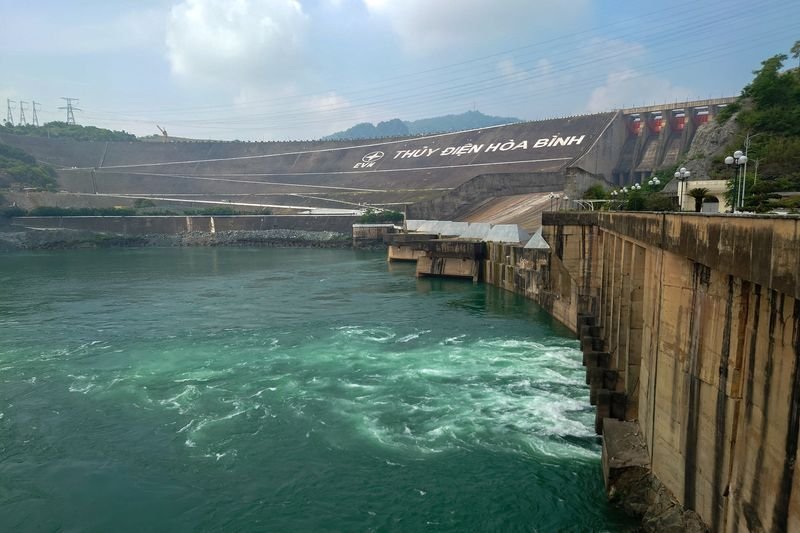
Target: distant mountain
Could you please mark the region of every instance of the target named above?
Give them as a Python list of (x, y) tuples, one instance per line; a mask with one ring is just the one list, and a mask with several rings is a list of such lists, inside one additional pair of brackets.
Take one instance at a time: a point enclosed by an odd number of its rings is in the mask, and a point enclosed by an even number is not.
[(517, 122), (521, 122), (520, 119), (509, 117), (500, 117), (486, 115), (478, 111), (470, 111), (457, 115), (448, 115), (412, 121), (403, 121), (396, 119), (380, 122), (376, 125), (369, 123), (360, 123), (346, 130), (325, 137), (321, 140), (330, 140), (365, 139), (387, 137), (394, 137), (466, 130)]

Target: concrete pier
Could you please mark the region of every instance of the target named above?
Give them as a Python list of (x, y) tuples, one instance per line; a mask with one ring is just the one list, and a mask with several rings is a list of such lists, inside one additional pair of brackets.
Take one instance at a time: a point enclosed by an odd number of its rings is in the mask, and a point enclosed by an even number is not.
[[(800, 432), (800, 219), (779, 217), (589, 212), (544, 214), (543, 235), (551, 250), (529, 250), (506, 245), (488, 243), (486, 281), (535, 299), (580, 338), (592, 403), (596, 405), (596, 429), (605, 435), (607, 449), (616, 447), (615, 436), (605, 430), (617, 420), (636, 425), (646, 451), (651, 479), (641, 478), (644, 484), (661, 487), (661, 500), (651, 495), (651, 504), (672, 497), (686, 509), (694, 512), (715, 531), (800, 531), (800, 476), (795, 474)], [(690, 512), (680, 517), (682, 528), (692, 523)]]

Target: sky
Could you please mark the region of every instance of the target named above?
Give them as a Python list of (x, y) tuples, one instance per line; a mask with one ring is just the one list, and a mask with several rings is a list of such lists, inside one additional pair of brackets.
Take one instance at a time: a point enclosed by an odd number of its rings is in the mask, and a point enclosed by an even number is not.
[(26, 120), (32, 121), (31, 102), (36, 100), (39, 123), (67, 118), (62, 97), (77, 98), (75, 117), (79, 124), (126, 130), (141, 136), (159, 133), (155, 125), (163, 126), (171, 136), (231, 140), (313, 140), (359, 123), (394, 119), (411, 120), (475, 110), (488, 114), (533, 120), (660, 103), (738, 95), (765, 58), (788, 51), (800, 35), (796, 0), (745, 1), (693, 0), (571, 0), (567, 1), (513, 0), (35, 0), (25, 2), (0, 1), (0, 104), (12, 99), (14, 122), (19, 122), (19, 101), (24, 102)]

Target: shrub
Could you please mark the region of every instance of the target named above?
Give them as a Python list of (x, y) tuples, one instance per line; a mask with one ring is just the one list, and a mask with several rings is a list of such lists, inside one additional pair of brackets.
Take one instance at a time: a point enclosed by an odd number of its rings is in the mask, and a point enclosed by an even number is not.
[(139, 208), (144, 208), (155, 207), (156, 204), (151, 200), (150, 199), (142, 198), (137, 198), (134, 202), (134, 208), (141, 209)]
[(364, 214), (359, 217), (358, 222), (364, 224), (391, 223), (402, 222), (404, 218), (403, 213), (386, 210), (377, 210), (369, 207)]
[(0, 207), (0, 218), (10, 218), (15, 217), (26, 216), (27, 212), (23, 209), (15, 206), (11, 207)]
[(590, 187), (585, 191), (583, 195), (583, 199), (595, 199), (600, 200), (608, 198), (608, 193), (604, 187), (599, 184), (595, 184)]

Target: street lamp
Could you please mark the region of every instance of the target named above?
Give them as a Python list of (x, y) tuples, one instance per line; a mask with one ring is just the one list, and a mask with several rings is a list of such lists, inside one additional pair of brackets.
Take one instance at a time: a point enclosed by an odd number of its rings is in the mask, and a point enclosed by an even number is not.
[(734, 179), (735, 191), (734, 206), (734, 213), (743, 206), (745, 183), (745, 177), (742, 168), (747, 162), (748, 158), (742, 151), (738, 150), (734, 152), (733, 156), (727, 156), (724, 161), (727, 166), (736, 165), (737, 169), (737, 173)]
[(648, 184), (651, 188), (652, 187), (660, 185), (660, 181), (657, 176), (653, 176), (648, 182)]
[(563, 199), (564, 205), (563, 209), (565, 210), (569, 209), (569, 199), (568, 195), (564, 194)]
[(683, 201), (683, 190), (685, 187), (685, 181), (689, 179), (692, 173), (685, 168), (686, 167), (682, 167), (674, 173), (674, 178), (678, 179), (679, 210), (682, 211)]
[(555, 199), (560, 201), (560, 195), (558, 194), (554, 194), (552, 191), (550, 194), (549, 192), (550, 206), (550, 211), (553, 211), (553, 207)]

